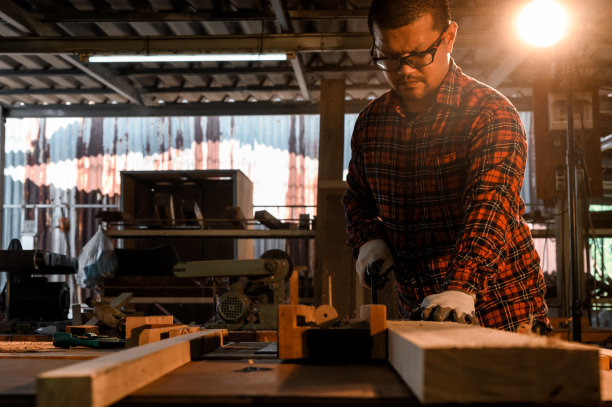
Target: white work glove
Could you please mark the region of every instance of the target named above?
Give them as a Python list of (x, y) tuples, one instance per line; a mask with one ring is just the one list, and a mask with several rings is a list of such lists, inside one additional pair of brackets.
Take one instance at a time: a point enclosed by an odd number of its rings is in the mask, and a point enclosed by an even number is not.
[(424, 320), (443, 321), (447, 320), (465, 324), (471, 324), (475, 323), (475, 295), (470, 294), (460, 291), (454, 290), (450, 290), (437, 294), (430, 295), (424, 298), (420, 308), (422, 309), (421, 318)]
[(365, 275), (367, 266), (373, 263), (377, 260), (384, 260), (380, 273), (382, 274), (392, 267), (394, 263), (393, 257), (385, 241), (381, 239), (373, 239), (363, 244), (359, 249), (358, 258), (356, 264), (356, 271), (359, 276), (359, 280), (362, 286), (368, 287), (365, 281)]

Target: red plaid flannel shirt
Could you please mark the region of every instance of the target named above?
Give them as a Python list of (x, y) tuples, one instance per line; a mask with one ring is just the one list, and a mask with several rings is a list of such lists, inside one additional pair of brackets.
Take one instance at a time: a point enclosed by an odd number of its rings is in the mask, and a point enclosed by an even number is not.
[(350, 244), (356, 254), (363, 243), (376, 238), (384, 239), (393, 253), (401, 314), (405, 317), (419, 306), (425, 296), (447, 290), (457, 290), (477, 294), (475, 308), (481, 325), (515, 331), (519, 325), (530, 322), (530, 317), (549, 326), (543, 277), (529, 228), (522, 217), (525, 207), (520, 195), (527, 150), (525, 133), (517, 111), (506, 98), (493, 89), (467, 76), (451, 61), (450, 69), (438, 91), (436, 102), (428, 110), (413, 117), (406, 115), (396, 94), (391, 90), (370, 103), (358, 116), (351, 141), (352, 153), (347, 180), (347, 190), (343, 198)]

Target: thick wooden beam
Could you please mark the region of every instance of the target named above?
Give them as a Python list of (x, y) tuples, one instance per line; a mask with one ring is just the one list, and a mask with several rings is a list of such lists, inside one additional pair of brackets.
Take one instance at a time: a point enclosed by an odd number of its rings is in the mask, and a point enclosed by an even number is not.
[(352, 254), (346, 242), (347, 238), (343, 207), (340, 201), (347, 187), (343, 181), (344, 121), (344, 104), (345, 84), (343, 79), (323, 79), (321, 83), (319, 155), (316, 226), (315, 239), (315, 291), (314, 295), (315, 305), (327, 304), (333, 305), (341, 317), (356, 317), (355, 282)]
[(223, 344), (223, 335), (227, 330), (207, 330), (177, 337), (122, 351), (99, 358), (71, 365), (42, 373), (37, 378), (37, 407), (50, 407), (54, 406), (75, 407), (91, 406), (100, 407), (109, 405), (209, 351)]
[(448, 322), (408, 321), (388, 321), (389, 336), (388, 349), (390, 363), (422, 403), (471, 403), (480, 402), (559, 403), (597, 405), (600, 401), (599, 353), (597, 348), (533, 335), (521, 334)]

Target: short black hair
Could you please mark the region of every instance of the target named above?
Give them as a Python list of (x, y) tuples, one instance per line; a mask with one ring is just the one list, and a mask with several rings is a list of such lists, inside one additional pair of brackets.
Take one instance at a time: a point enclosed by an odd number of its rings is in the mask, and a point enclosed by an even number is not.
[(432, 15), (434, 28), (441, 31), (447, 28), (451, 20), (450, 6), (448, 0), (372, 0), (369, 11), (368, 20), (368, 26), (371, 34), (373, 35), (373, 28), (374, 24), (383, 29), (395, 29), (412, 23), (428, 13)]

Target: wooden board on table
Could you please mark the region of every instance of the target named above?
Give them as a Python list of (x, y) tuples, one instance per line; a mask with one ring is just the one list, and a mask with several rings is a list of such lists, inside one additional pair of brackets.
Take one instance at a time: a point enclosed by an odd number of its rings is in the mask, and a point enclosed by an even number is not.
[(538, 336), (513, 333), (487, 328), (463, 325), (449, 322), (409, 321), (388, 321), (388, 343), (389, 361), (422, 403), (516, 402), (539, 403), (557, 402), (572, 403), (600, 403), (599, 354), (597, 348)]
[(90, 406), (95, 407), (107, 406), (179, 367), (223, 344), (223, 336), (228, 331), (220, 330), (206, 330), (161, 341), (111, 354), (100, 358), (79, 363), (42, 373), (37, 378), (37, 407), (49, 407), (53, 406), (74, 407)]

